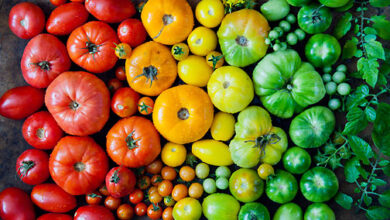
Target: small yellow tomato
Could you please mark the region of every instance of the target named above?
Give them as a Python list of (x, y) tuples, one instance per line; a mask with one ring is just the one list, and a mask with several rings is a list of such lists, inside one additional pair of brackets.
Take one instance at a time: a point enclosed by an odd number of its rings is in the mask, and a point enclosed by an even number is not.
[(225, 10), (223, 4), (220, 0), (201, 0), (196, 7), (195, 12), (196, 19), (204, 26), (208, 27), (209, 28), (213, 28), (219, 25), (221, 22), (225, 14)]
[(261, 179), (266, 180), (268, 176), (274, 174), (274, 170), (272, 166), (270, 164), (264, 163), (260, 165), (257, 170), (258, 174), (259, 175)]
[(224, 60), (223, 55), (219, 52), (215, 51), (211, 51), (213, 52), (208, 53), (206, 57), (206, 60), (209, 66), (213, 68), (213, 70), (220, 67), (224, 64)]
[(215, 166), (228, 166), (232, 164), (234, 164), (233, 163), (229, 149), (227, 145), (222, 142), (211, 139), (205, 139), (203, 140), (197, 141), (192, 144), (192, 153), (201, 160), (206, 163)]
[(115, 55), (120, 59), (127, 59), (131, 57), (132, 49), (130, 45), (126, 43), (118, 43), (120, 44), (116, 44), (115, 51)]
[(184, 43), (177, 43), (179, 44), (174, 44), (171, 49), (171, 53), (175, 59), (179, 61), (183, 60), (187, 58), (189, 53), (189, 47)]
[(184, 162), (185, 161), (187, 152), (185, 146), (183, 145), (170, 142), (169, 142), (164, 145), (164, 146), (161, 153), (161, 158), (164, 164), (165, 164), (171, 167), (176, 167), (182, 165)]
[(213, 139), (221, 141), (227, 141), (232, 138), (233, 134), (234, 136), (234, 131), (235, 119), (233, 115), (228, 113), (223, 112), (219, 112), (215, 114), (213, 122), (210, 130), (212, 135)]
[(206, 86), (211, 75), (213, 71), (211, 67), (207, 64), (206, 60), (202, 57), (194, 55), (190, 55), (185, 59), (181, 61), (179, 61), (178, 66), (178, 75), (186, 84), (202, 87)]
[(215, 49), (217, 45), (217, 38), (216, 33), (212, 30), (208, 28), (204, 27), (197, 27), (192, 31), (188, 37), (187, 42), (191, 52), (196, 55), (202, 56), (206, 56), (207, 54)]

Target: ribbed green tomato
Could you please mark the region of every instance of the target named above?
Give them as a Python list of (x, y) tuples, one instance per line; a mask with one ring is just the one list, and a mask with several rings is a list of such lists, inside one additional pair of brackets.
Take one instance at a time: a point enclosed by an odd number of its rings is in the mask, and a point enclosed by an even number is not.
[(297, 181), (294, 176), (290, 173), (283, 170), (277, 170), (275, 174), (268, 177), (266, 183), (266, 194), (270, 200), (281, 204), (289, 202), (294, 199), (297, 193), (298, 189), (298, 185)]
[(316, 34), (311, 37), (308, 41), (305, 47), (305, 53), (306, 57), (314, 66), (319, 67), (331, 66), (336, 63), (341, 53), (341, 47), (337, 39), (331, 35), (327, 34)]
[(238, 201), (232, 196), (227, 194), (221, 193), (215, 193), (208, 196), (204, 199), (202, 204), (203, 212), (204, 216), (209, 219), (218, 220), (237, 220), (237, 216), (240, 209), (240, 205)]
[(349, 0), (319, 0), (320, 3), (328, 7), (335, 8), (341, 7), (347, 4)]
[(273, 220), (302, 220), (303, 218), (303, 214), (302, 210), (300, 206), (294, 203), (287, 203), (282, 205), (277, 209), (277, 210), (273, 218)]
[(301, 29), (310, 34), (314, 34), (323, 32), (327, 30), (330, 26), (332, 22), (332, 16), (331, 12), (328, 8), (318, 4), (313, 3), (313, 4), (303, 6), (299, 11), (298, 14), (298, 24)]
[(229, 180), (229, 188), (232, 195), (238, 200), (245, 203), (254, 201), (260, 198), (263, 193), (264, 189), (264, 183), (262, 179), (258, 175), (255, 170), (242, 168), (233, 173)]

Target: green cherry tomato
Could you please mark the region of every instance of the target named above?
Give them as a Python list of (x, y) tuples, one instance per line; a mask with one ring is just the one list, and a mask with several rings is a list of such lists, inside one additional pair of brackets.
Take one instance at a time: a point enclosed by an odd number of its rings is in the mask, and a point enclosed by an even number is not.
[(338, 180), (334, 172), (327, 168), (321, 167), (314, 167), (303, 174), (300, 181), (300, 188), (303, 195), (306, 199), (312, 202), (325, 202), (330, 200), (334, 196), (335, 196), (338, 191), (339, 185)]
[(283, 157), (283, 164), (285, 169), (291, 173), (296, 174), (301, 174), (308, 170), (311, 164), (311, 158), (309, 153), (305, 150), (299, 147), (292, 147), (286, 151)]
[(252, 202), (260, 198), (263, 192), (264, 188), (264, 183), (262, 179), (258, 176), (257, 172), (251, 169), (241, 168), (233, 173), (229, 180), (229, 188), (232, 195), (238, 200), (242, 202)]
[(335, 82), (331, 81), (327, 83), (326, 84), (325, 86), (326, 92), (328, 95), (332, 95), (336, 93), (337, 88), (337, 84)]
[(334, 73), (332, 77), (332, 80), (336, 83), (342, 83), (346, 78), (346, 76), (344, 72), (343, 72), (338, 71)]
[(289, 33), (286, 38), (288, 44), (291, 45), (296, 45), (298, 41), (298, 38), (296, 34), (294, 33)]
[(327, 34), (316, 34), (311, 37), (307, 43), (305, 47), (305, 53), (306, 57), (315, 67), (319, 67), (330, 66), (337, 62), (338, 58), (340, 57), (341, 51), (341, 47), (339, 43), (336, 38), (331, 35)]
[(347, 83), (341, 83), (337, 86), (337, 90), (338, 94), (342, 95), (340, 96), (345, 96), (349, 94), (351, 90), (351, 86)]
[(297, 28), (299, 29), (297, 29), (293, 32), (297, 35), (299, 41), (301, 41), (306, 37), (306, 33), (301, 29)]
[(334, 213), (332, 209), (327, 205), (323, 203), (314, 203), (310, 205), (309, 205), (306, 210), (304, 216), (304, 220), (335, 220), (336, 218)]
[(217, 177), (216, 183), (216, 187), (221, 190), (224, 190), (228, 188), (229, 186), (229, 182), (227, 178), (223, 177), (219, 177), (218, 179)]
[(204, 180), (203, 185), (204, 191), (209, 194), (215, 193), (216, 191), (216, 184), (215, 180), (211, 178), (208, 178)]
[(266, 18), (269, 21), (275, 21), (283, 19), (286, 15), (287, 16), (290, 10), (290, 6), (287, 2), (286, 0), (270, 0), (260, 6), (260, 9), (262, 13)]
[(281, 50), (286, 50), (287, 48), (287, 43), (286, 42), (282, 42), (280, 43), (281, 47)]
[(268, 37), (273, 40), (278, 38), (279, 36), (278, 32), (274, 30), (272, 30), (269, 32), (269, 36)]
[(329, 73), (329, 75), (332, 71), (332, 67), (330, 66), (326, 66), (324, 67), (323, 68), (323, 72), (325, 73)]
[(291, 5), (296, 7), (306, 5), (312, 1), (310, 0), (287, 0), (287, 2)]
[(332, 76), (330, 74), (326, 73), (322, 75), (322, 78), (325, 83), (327, 83), (331, 81), (332, 80)]
[(335, 8), (341, 7), (347, 4), (349, 0), (319, 0), (320, 3), (328, 7)]
[(281, 45), (277, 43), (278, 44), (274, 44), (273, 46), (273, 50), (276, 51), (280, 50), (281, 49)]
[(286, 19), (290, 24), (294, 24), (296, 21), (296, 16), (293, 14), (289, 14), (286, 18)]
[(270, 220), (270, 215), (268, 210), (263, 204), (255, 202), (251, 202), (253, 203), (247, 203), (242, 206), (239, 212), (238, 219), (239, 220)]
[(336, 70), (342, 72), (346, 73), (347, 71), (347, 66), (343, 64), (340, 64), (337, 68)]
[(288, 21), (282, 20), (279, 24), (279, 25), (283, 30), (285, 32), (289, 32), (291, 29), (291, 25)]
[(195, 170), (196, 176), (201, 179), (205, 179), (209, 174), (210, 169), (208, 165), (204, 163), (200, 163), (196, 166)]
[(302, 220), (303, 218), (303, 212), (300, 206), (294, 203), (288, 203), (284, 204), (279, 207), (274, 215), (273, 220)]
[(231, 174), (231, 172), (229, 168), (225, 166), (220, 166), (216, 169), (215, 173), (217, 178), (218, 177), (222, 177), (229, 178)]
[(280, 27), (276, 27), (272, 30), (274, 30), (278, 33), (278, 37), (282, 37), (284, 33), (283, 29)]
[(328, 107), (332, 110), (336, 110), (340, 108), (341, 107), (341, 103), (340, 99), (336, 98), (332, 98), (334, 99), (330, 99), (328, 103)]
[(322, 33), (323, 32), (327, 30), (330, 26), (332, 22), (332, 15), (330, 10), (326, 7), (324, 7), (318, 4), (309, 4), (311, 5), (306, 5), (301, 8), (298, 13), (298, 24), (301, 29), (310, 34)]
[(289, 202), (294, 199), (296, 195), (298, 190), (298, 186), (297, 181), (294, 176), (290, 173), (282, 170), (277, 170), (275, 174), (268, 177), (266, 181), (266, 194), (270, 200), (281, 204)]

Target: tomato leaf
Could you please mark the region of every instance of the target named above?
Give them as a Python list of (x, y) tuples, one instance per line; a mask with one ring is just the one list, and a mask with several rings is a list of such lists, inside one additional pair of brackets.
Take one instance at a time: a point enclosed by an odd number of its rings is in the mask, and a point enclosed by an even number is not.
[[(372, 27), (377, 31), (379, 36), (383, 39), (386, 40), (390, 40), (390, 31), (388, 31), (388, 29), (390, 25), (390, 21), (386, 19), (386, 16), (382, 15), (380, 16), (372, 16), (371, 19), (372, 23), (373, 21)], [(381, 1), (383, 0), (379, 0), (377, 1)]]
[(356, 91), (349, 95), (346, 102), (346, 106), (348, 110), (350, 110), (355, 107), (362, 105), (362, 104), (367, 102), (367, 100), (365, 99), (369, 94), (370, 91), (368, 86), (364, 84), (359, 86), (356, 89)]
[(369, 207), (366, 212), (366, 216), (370, 219), (375, 220), (383, 220), (388, 219), (388, 218), (390, 215), (390, 209), (383, 207), (375, 206), (371, 206), (373, 207)]
[(364, 112), (358, 107), (354, 107), (348, 112), (346, 117), (347, 117), (348, 122), (346, 124), (344, 129), (342, 133), (345, 135), (355, 135), (365, 129), (368, 123)]
[(342, 55), (342, 59), (349, 59), (353, 57), (354, 57), (358, 50), (357, 46), (358, 42), (358, 39), (355, 37), (354, 37), (350, 40), (346, 41), (346, 43), (344, 45)]
[(353, 201), (353, 198), (352, 197), (341, 192), (339, 192), (335, 197), (335, 202), (339, 204), (339, 205), (345, 209), (347, 209), (347, 210), (351, 209)]
[(390, 0), (369, 0), (369, 3), (374, 7), (385, 7), (390, 5)]
[(344, 174), (346, 178), (346, 181), (350, 183), (354, 183), (359, 177), (360, 176), (360, 172), (358, 171), (357, 167), (361, 166), (360, 165), (359, 161), (357, 157), (354, 157), (352, 158), (346, 162), (344, 169)]
[(336, 25), (335, 29), (334, 30), (333, 35), (338, 39), (339, 39), (346, 35), (348, 31), (352, 30), (351, 29), (352, 23), (351, 25), (352, 18), (352, 14), (348, 12), (342, 16)]
[[(364, 45), (364, 46), (367, 52), (367, 56), (370, 58), (376, 58), (380, 59), (385, 60), (385, 53), (383, 47), (381, 43), (372, 38), (367, 40), (366, 41)], [(368, 36), (372, 36), (372, 35), (366, 35)]]
[(390, 190), (386, 190), (388, 191), (383, 192), (379, 197), (378, 199), (379, 203), (380, 204), (385, 207), (390, 208)]
[(366, 206), (370, 206), (372, 203), (372, 198), (366, 194), (364, 194), (363, 199), (363, 200), (366, 205)]
[(359, 59), (357, 63), (357, 67), (358, 71), (362, 74), (363, 78), (370, 86), (374, 88), (376, 84), (378, 79), (379, 69), (378, 70), (379, 65), (378, 61), (376, 59), (372, 58), (365, 58), (363, 57)]
[(373, 107), (369, 106), (368, 105), (364, 111), (366, 116), (366, 117), (369, 122), (374, 122), (376, 118), (376, 111)]
[(365, 141), (359, 137), (357, 136), (349, 136), (348, 139), (349, 144), (352, 150), (356, 155), (364, 164), (368, 165), (369, 163), (369, 159), (370, 159), (374, 156), (374, 152), (372, 150), (371, 146)]
[(371, 183), (377, 186), (383, 186), (387, 184), (387, 182), (381, 179), (375, 178), (373, 179), (372, 179)]
[(380, 149), (382, 153), (388, 156), (390, 156), (390, 132), (389, 134), (390, 128), (390, 105), (386, 103), (379, 103), (378, 105), (377, 112), (377, 116), (373, 127), (372, 138), (375, 145)]

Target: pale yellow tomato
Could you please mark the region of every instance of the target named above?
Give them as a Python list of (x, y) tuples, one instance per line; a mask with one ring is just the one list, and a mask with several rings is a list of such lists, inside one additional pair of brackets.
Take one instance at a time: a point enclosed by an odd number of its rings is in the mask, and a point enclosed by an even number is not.
[(261, 179), (266, 180), (268, 176), (274, 174), (274, 170), (272, 166), (270, 164), (264, 163), (260, 165), (257, 170), (258, 174), (259, 175)]
[(186, 84), (202, 87), (206, 86), (211, 75), (213, 71), (211, 67), (209, 66), (204, 58), (204, 57), (194, 55), (190, 55), (185, 59), (181, 61), (179, 61), (178, 66), (178, 75)]
[(187, 58), (189, 54), (189, 47), (184, 43), (177, 43), (179, 44), (174, 44), (171, 49), (171, 52), (174, 58), (179, 61)]
[(205, 163), (215, 166), (228, 166), (233, 164), (231, 157), (230, 151), (228, 146), (222, 142), (211, 139), (206, 139), (198, 141), (197, 141), (192, 144), (192, 153), (201, 160)]
[(235, 119), (233, 115), (228, 113), (222, 112), (217, 112), (219, 113), (215, 114), (213, 122), (210, 130), (212, 135), (213, 139), (221, 141), (227, 141), (231, 139), (234, 134), (234, 131)]
[(204, 27), (197, 27), (192, 31), (188, 37), (187, 42), (191, 52), (196, 55), (202, 56), (206, 56), (207, 54), (215, 49), (217, 45), (217, 38), (216, 33), (212, 30), (208, 28)]
[(195, 12), (196, 19), (204, 26), (211, 28), (218, 26), (221, 22), (225, 14), (225, 10), (223, 4), (220, 0), (201, 0), (196, 7)]
[(211, 51), (213, 52), (208, 53), (206, 57), (206, 60), (209, 66), (211, 66), (215, 71), (215, 69), (220, 67), (224, 64), (224, 60), (223, 55), (219, 52), (215, 51)]
[(164, 146), (161, 153), (161, 158), (164, 164), (165, 164), (171, 167), (176, 167), (182, 165), (184, 162), (185, 161), (187, 152), (185, 146), (181, 144), (171, 143), (173, 142), (169, 142), (164, 145)]

